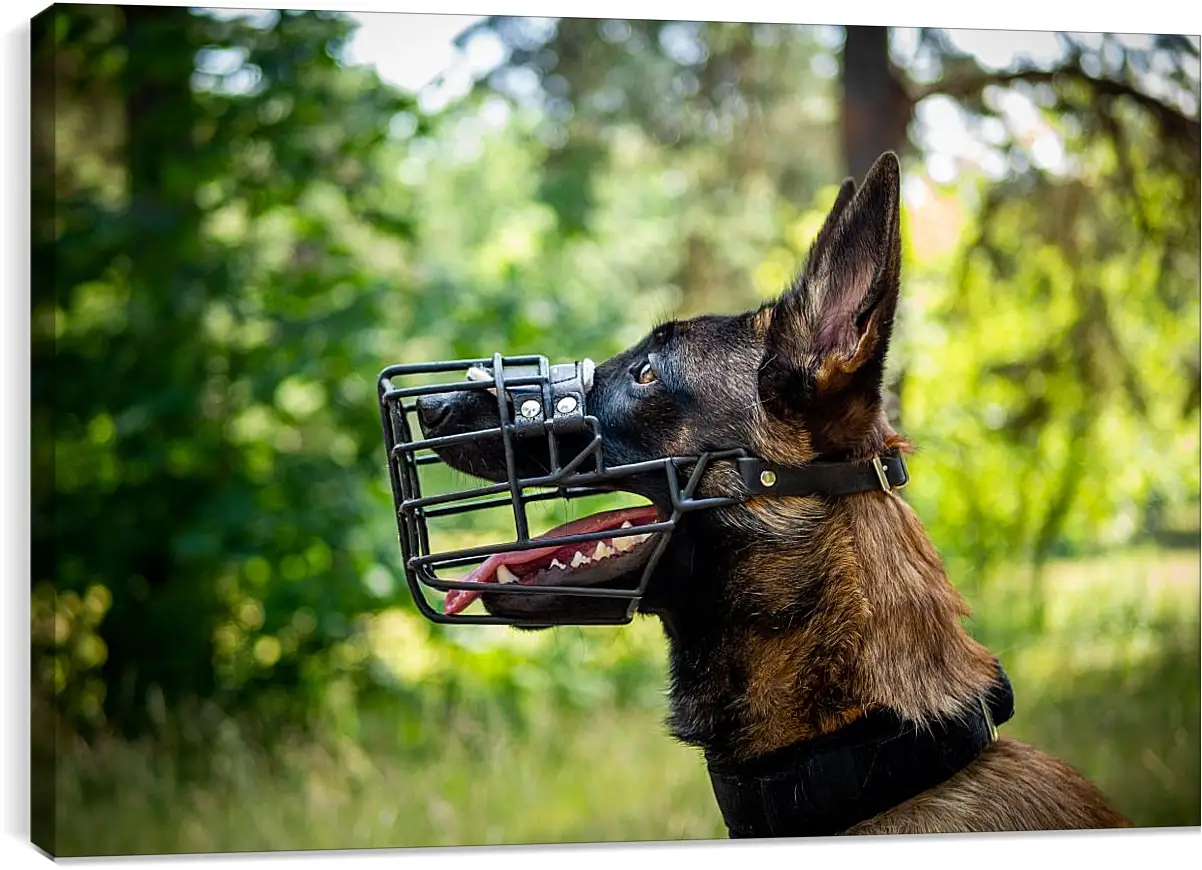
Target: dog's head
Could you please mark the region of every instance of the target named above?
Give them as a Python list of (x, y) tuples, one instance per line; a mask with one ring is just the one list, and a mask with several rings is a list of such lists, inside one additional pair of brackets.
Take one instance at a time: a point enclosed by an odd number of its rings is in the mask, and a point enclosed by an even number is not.
[[(882, 377), (897, 302), (900, 263), (899, 166), (894, 154), (880, 157), (858, 190), (850, 179), (844, 182), (799, 276), (774, 303), (737, 315), (700, 317), (662, 324), (637, 344), (597, 366), (587, 408), (600, 425), (605, 463), (611, 466), (741, 447), (776, 464), (803, 465), (815, 459), (861, 459), (881, 450), (890, 434), (882, 409)], [(642, 605), (645, 610), (678, 610), (702, 599), (729, 598), (723, 566), (756, 529), (754, 503), (689, 514), (681, 523), (657, 569)], [(625, 601), (548, 595), (509, 595), (499, 592), (482, 596), (487, 610), (501, 617), (559, 622), (623, 612)], [(428, 438), (497, 427), (496, 398), (478, 391), (431, 396), (418, 401), (419, 420)], [(508, 479), (501, 440), (477, 441), (439, 449), (443, 461), (464, 472), (498, 482)], [(572, 572), (571, 584), (634, 588), (647, 558), (631, 552), (626, 559), (585, 565)], [(632, 477), (621, 487), (649, 499), (664, 517), (671, 503), (662, 476)], [(545, 473), (549, 462), (540, 438), (522, 444), (515, 459), (522, 475)], [(702, 485), (713, 495), (736, 484), (716, 467)], [(583, 448), (584, 435), (564, 448)]]

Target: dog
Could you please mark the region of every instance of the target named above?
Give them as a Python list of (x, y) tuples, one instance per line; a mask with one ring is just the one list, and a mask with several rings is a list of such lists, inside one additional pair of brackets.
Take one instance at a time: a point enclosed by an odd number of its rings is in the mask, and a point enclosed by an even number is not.
[[(881, 486), (840, 495), (750, 496), (732, 505), (683, 515), (650, 579), (638, 611), (660, 618), (669, 645), (669, 730), (676, 739), (703, 751), (731, 837), (977, 832), (1130, 827), (1094, 784), (1060, 760), (1024, 743), (996, 736), (996, 726), (1014, 712), (1009, 682), (995, 657), (967, 633), (960, 622), (968, 613), (915, 513), (882, 478)], [(605, 460), (612, 465), (707, 453), (739, 445), (782, 468), (865, 467), (877, 456), (902, 456), (913, 449), (888, 422), (882, 400), (883, 373), (900, 292), (900, 167), (895, 154), (880, 156), (860, 186), (845, 180), (800, 272), (779, 297), (755, 310), (662, 323), (637, 344), (597, 366), (587, 401), (602, 430)], [(620, 614), (624, 600), (497, 592), (480, 596), (490, 614), (550, 624)], [(498, 409), (489, 396), (476, 392), (427, 396), (416, 404), (423, 431), (431, 437), (497, 426)], [(460, 471), (494, 482), (508, 479), (501, 449), (466, 442), (439, 447), (440, 458)], [(650, 475), (621, 487), (648, 499), (661, 518), (670, 512), (670, 497), (660, 479)], [(700, 482), (701, 495), (729, 493), (742, 485), (729, 468), (714, 464)], [(576, 582), (616, 588), (633, 585), (637, 564), (621, 576), (578, 577)], [(545, 458), (531, 445), (516, 457), (525, 474), (545, 469)]]

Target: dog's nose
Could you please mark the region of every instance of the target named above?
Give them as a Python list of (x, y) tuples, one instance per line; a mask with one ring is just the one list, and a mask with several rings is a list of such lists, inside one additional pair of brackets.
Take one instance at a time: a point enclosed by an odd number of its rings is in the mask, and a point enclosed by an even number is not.
[(427, 437), (436, 437), (440, 430), (446, 426), (452, 417), (452, 403), (449, 396), (441, 394), (420, 397), (417, 401), (417, 413), (420, 425)]

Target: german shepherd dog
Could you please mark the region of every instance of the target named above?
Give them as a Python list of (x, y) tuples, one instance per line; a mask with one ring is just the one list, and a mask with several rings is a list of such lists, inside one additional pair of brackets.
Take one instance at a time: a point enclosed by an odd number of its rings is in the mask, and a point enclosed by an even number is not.
[[(886, 711), (919, 735), (942, 733), (937, 726), (969, 718), (998, 684), (999, 664), (960, 624), (967, 611), (915, 513), (896, 493), (883, 488), (841, 496), (751, 497), (736, 505), (683, 515), (655, 570), (638, 610), (661, 619), (670, 651), (669, 731), (679, 740), (703, 750), (711, 771), (754, 770), (759, 762), (843, 739), (861, 720)], [(900, 271), (899, 163), (891, 152), (878, 159), (859, 189), (846, 179), (799, 275), (777, 299), (753, 311), (664, 323), (632, 347), (597, 366), (588, 408), (601, 424), (606, 462), (614, 465), (742, 446), (773, 463), (800, 467), (819, 460), (857, 462), (910, 447), (891, 427), (882, 406), (882, 376), (898, 299)], [(826, 834), (921, 833), (1128, 827), (1095, 786), (1062, 761), (1012, 739), (991, 739), (946, 778), (898, 791), (869, 814), (840, 814), (849, 768), (820, 763), (784, 803), (801, 794), (838, 822)], [(481, 596), (490, 614), (552, 623), (625, 610), (626, 601), (550, 595), (508, 595), (499, 591)], [(497, 426), (496, 402), (478, 391), (421, 399), (418, 417), (428, 437)], [(460, 471), (494, 481), (506, 480), (504, 456), (478, 444), (442, 447), (441, 458)], [(740, 485), (732, 473), (714, 464), (701, 483), (701, 495), (728, 493)], [(669, 513), (669, 496), (657, 478), (623, 487), (650, 500), (662, 517)], [(788, 825), (744, 825), (727, 817), (732, 836), (794, 836)], [(596, 585), (637, 586), (638, 564), (622, 576), (598, 576)], [(518, 459), (537, 469), (538, 456), (524, 455)], [(790, 809), (768, 805), (768, 816)]]

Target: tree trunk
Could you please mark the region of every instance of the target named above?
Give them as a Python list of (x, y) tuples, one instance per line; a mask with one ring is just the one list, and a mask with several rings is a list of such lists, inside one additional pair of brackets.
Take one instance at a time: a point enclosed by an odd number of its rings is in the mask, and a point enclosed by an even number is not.
[(907, 142), (907, 132), (914, 107), (888, 56), (888, 28), (849, 26), (846, 31), (842, 68), (842, 142), (844, 161), (848, 172), (858, 180), (862, 179), (878, 157), (885, 151), (902, 152)]
[[(842, 149), (846, 171), (860, 183), (880, 155), (887, 151), (902, 152), (907, 144), (907, 133), (914, 107), (888, 56), (888, 28), (882, 27), (847, 26), (842, 62)], [(900, 431), (902, 424), (901, 393), (905, 370), (903, 365), (887, 374), (884, 390), (885, 409), (890, 420)]]
[[(194, 133), (200, 112), (190, 86), (199, 44), (195, 26), (188, 11), (176, 7), (126, 6), (122, 38), (128, 57), (116, 83), (124, 102), (125, 143), (124, 148), (128, 202), (123, 245), (131, 288), (127, 329), (139, 336), (140, 357), (126, 359), (119, 371), (123, 392), (111, 391), (115, 405), (138, 404), (157, 396), (150, 422), (142, 432), (122, 438), (116, 448), (122, 461), (163, 454), (162, 445), (187, 443), (203, 423), (198, 418), (198, 392), (178, 389), (204, 371), (203, 344), (196, 341), (209, 292), (199, 268), (202, 257), (202, 212), (197, 202), (198, 162)], [(143, 518), (145, 535), (125, 556), (151, 587), (145, 601), (121, 597), (106, 617), (103, 636), (109, 650), (102, 672), (109, 689), (105, 701), (108, 718), (132, 729), (143, 719), (145, 694), (151, 685), (160, 685), (170, 698), (173, 690), (207, 692), (212, 686), (210, 656), (192, 651), (208, 643), (206, 621), (211, 590), (181, 590), (175, 581), (173, 541), (178, 529), (188, 527), (192, 501), (173, 502), (165, 476), (151, 482), (164, 508)], [(170, 652), (188, 650), (175, 657), (195, 669), (185, 675), (174, 664), (160, 669)], [(189, 624), (175, 624), (163, 614), (182, 613), (190, 607)]]

